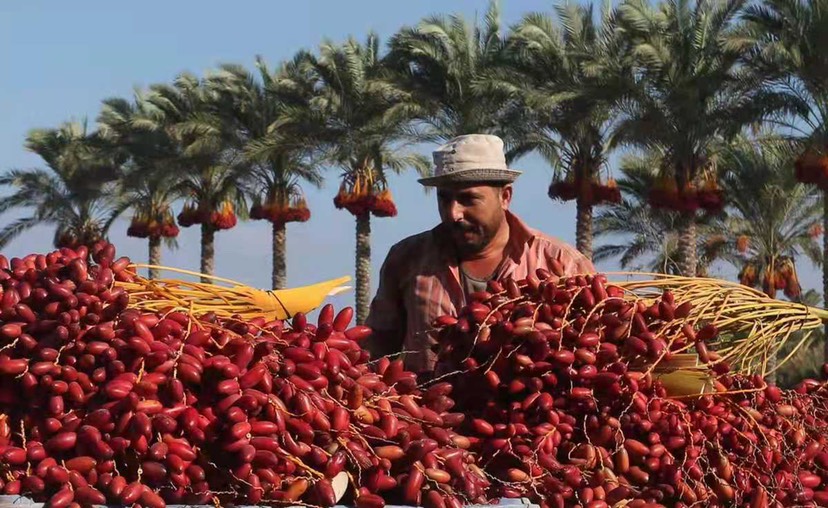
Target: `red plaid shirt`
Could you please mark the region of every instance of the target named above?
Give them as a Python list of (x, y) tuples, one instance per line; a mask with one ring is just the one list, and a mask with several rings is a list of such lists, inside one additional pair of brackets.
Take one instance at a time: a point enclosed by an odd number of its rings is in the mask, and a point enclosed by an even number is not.
[[(393, 334), (397, 331), (402, 337), (402, 344), (394, 344), (396, 353), (401, 345), (406, 368), (415, 372), (432, 371), (436, 362), (435, 354), (429, 350), (435, 339), (428, 334), (435, 317), (443, 315), (456, 315), (458, 309), (465, 305), (465, 296), (456, 259), (441, 226), (407, 238), (392, 246), (382, 266), (377, 293), (371, 304), (367, 325), (378, 331)], [(594, 273), (595, 269), (592, 263), (570, 245), (528, 227), (515, 215), (507, 211), (507, 218), (510, 228), (510, 254), (494, 276), (498, 281), (509, 277), (520, 280), (540, 267), (549, 270), (551, 260), (556, 259), (562, 263), (567, 275)]]

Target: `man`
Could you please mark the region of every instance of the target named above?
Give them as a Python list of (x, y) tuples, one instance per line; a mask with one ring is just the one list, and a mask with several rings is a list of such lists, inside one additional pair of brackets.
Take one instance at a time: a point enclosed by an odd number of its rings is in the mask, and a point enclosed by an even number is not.
[(465, 304), (467, 295), (485, 289), (489, 280), (521, 279), (541, 268), (549, 270), (552, 259), (559, 260), (567, 274), (595, 273), (591, 262), (569, 245), (530, 228), (509, 210), (513, 192), (512, 184), (522, 172), (507, 168), (501, 139), (496, 136), (474, 134), (456, 137), (433, 152), (434, 176), (418, 180), (422, 185), (436, 187), (441, 224), (430, 230), (407, 238), (392, 246), (381, 268), (379, 285), (366, 324), (374, 329), (374, 334), (366, 346), (374, 358), (402, 352), (406, 368), (425, 376), (434, 370), (436, 358), (430, 347), (435, 341), (429, 334), (434, 319), (441, 315), (455, 315)]

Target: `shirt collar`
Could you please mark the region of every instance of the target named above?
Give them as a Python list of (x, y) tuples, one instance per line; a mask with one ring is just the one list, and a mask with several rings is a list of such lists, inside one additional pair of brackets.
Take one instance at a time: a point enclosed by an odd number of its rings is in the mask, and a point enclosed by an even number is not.
[(506, 219), (510, 228), (509, 248), (510, 256), (515, 262), (519, 262), (526, 248), (531, 246), (534, 239), (538, 236), (538, 232), (526, 225), (518, 216), (507, 210), (506, 213)]

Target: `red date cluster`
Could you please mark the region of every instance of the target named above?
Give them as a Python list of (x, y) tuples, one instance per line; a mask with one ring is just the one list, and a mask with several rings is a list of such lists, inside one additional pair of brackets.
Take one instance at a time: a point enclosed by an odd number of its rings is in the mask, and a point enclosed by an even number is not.
[(491, 282), (487, 291), (475, 294), (457, 316), (439, 317), (437, 348), (443, 371), (463, 373), (449, 378), (455, 385), (455, 409), (467, 415), (458, 430), (467, 435), (478, 463), (492, 480), (487, 497), (528, 497), (542, 506), (599, 508), (621, 504), (632, 507), (677, 506), (828, 506), (828, 389), (824, 383), (809, 379), (789, 393), (765, 384), (761, 378), (731, 375), (723, 361), (710, 368), (717, 392), (691, 397), (670, 397), (654, 366), (693, 346), (703, 363), (719, 358), (711, 346), (719, 332), (711, 325), (696, 327), (684, 321), (692, 307), (676, 301), (668, 291), (653, 301), (636, 301), (601, 276), (560, 278), (541, 270), (524, 281)]
[[(359, 345), (371, 329), (351, 325), (352, 310), (324, 306), (315, 325), (296, 314), (291, 323), (216, 319), (172, 309), (163, 313), (143, 313), (129, 307), (130, 295), (112, 282), (132, 279), (128, 258), (116, 258), (114, 246), (100, 243), (90, 252), (83, 248), (8, 260), (0, 256), (0, 487), (4, 494), (22, 494), (56, 508), (105, 504), (135, 505), (158, 508), (168, 503), (187, 504), (280, 502), (330, 507), (337, 502), (380, 508), (388, 502), (443, 508), (458, 508), (467, 502), (484, 502), (489, 483), (469, 452), (470, 441), (455, 431), (465, 420), (463, 413), (452, 412), (451, 385), (444, 383), (419, 390), (414, 374), (403, 369), (401, 361), (386, 358), (372, 363)], [(345, 476), (345, 492), (336, 492), (336, 479)]]

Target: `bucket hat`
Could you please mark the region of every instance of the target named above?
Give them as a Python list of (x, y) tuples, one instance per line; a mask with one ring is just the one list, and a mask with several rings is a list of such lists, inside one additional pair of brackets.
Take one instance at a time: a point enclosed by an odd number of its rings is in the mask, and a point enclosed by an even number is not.
[(507, 167), (504, 152), (504, 143), (498, 136), (485, 134), (470, 134), (456, 137), (437, 148), (433, 153), (434, 171), (433, 176), (422, 178), (417, 181), (425, 186), (439, 186), (469, 183), (511, 183), (523, 172)]

